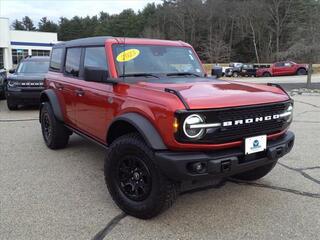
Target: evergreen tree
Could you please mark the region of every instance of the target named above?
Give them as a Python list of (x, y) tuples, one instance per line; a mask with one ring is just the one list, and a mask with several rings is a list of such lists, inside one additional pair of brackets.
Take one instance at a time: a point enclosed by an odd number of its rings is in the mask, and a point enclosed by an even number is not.
[(38, 22), (38, 30), (42, 32), (58, 32), (58, 25), (52, 21), (48, 20), (47, 17), (42, 17), (40, 20), (39, 24)]
[(30, 17), (26, 16), (22, 19), (22, 23), (25, 29), (25, 30), (30, 31), (35, 31), (36, 29), (34, 26), (33, 22)]
[(12, 24), (12, 28), (15, 30), (26, 30), (22, 22), (16, 19)]

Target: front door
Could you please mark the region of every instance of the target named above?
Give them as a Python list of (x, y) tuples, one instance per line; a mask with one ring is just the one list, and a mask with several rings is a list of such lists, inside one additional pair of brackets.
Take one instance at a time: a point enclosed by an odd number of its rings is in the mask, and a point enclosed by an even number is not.
[(284, 62), (277, 62), (279, 63), (275, 63), (275, 65), (273, 69), (273, 74), (274, 76), (278, 76), (285, 75), (286, 73), (286, 69), (287, 69)]
[[(76, 110), (77, 127), (83, 131), (83, 132), (101, 142), (106, 141), (106, 132), (108, 124), (110, 123), (114, 115), (113, 109), (113, 86), (109, 84), (96, 82), (89, 82), (81, 79), (79, 82), (77, 91)], [(83, 70), (87, 67), (96, 68), (106, 70), (108, 69), (105, 49), (102, 45), (95, 47), (87, 47), (83, 49), (84, 58), (83, 61)]]

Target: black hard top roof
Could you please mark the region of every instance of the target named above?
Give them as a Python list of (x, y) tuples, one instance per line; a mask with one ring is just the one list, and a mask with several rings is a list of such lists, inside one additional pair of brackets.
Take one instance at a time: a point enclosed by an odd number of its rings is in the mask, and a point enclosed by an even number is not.
[(114, 38), (110, 36), (100, 36), (98, 37), (94, 37), (84, 38), (58, 43), (53, 46), (54, 48), (59, 47), (70, 47), (81, 46), (104, 45), (104, 44), (107, 39)]

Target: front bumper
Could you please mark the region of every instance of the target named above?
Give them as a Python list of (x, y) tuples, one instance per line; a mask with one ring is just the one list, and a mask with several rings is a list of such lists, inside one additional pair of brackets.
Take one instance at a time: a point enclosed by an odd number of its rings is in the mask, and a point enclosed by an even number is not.
[(39, 104), (40, 102), (40, 96), (41, 92), (43, 89), (42, 88), (30, 90), (26, 90), (16, 89), (15, 90), (8, 88), (6, 92), (6, 99), (15, 104)]
[[(160, 168), (169, 178), (177, 181), (192, 180), (200, 180), (215, 177), (219, 178), (231, 176), (243, 172), (271, 163), (276, 161), (281, 157), (290, 152), (294, 144), (295, 135), (288, 130), (283, 136), (275, 140), (268, 141), (266, 151), (245, 156), (243, 150), (239, 148), (235, 149), (231, 149), (209, 152), (186, 152), (160, 151), (155, 153), (156, 159), (156, 163)], [(190, 167), (193, 163), (197, 163), (199, 162), (206, 168), (205, 172), (199, 173), (194, 172)]]

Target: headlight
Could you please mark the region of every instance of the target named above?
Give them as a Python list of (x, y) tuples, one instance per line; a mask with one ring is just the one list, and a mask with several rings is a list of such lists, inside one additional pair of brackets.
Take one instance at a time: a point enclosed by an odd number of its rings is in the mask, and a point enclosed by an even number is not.
[(293, 106), (291, 103), (286, 110), (286, 111), (280, 114), (281, 119), (282, 118), (286, 118), (287, 116), (287, 122), (291, 122), (293, 117)]
[(17, 82), (13, 81), (8, 81), (8, 86), (11, 87), (15, 87), (17, 84)]
[(192, 114), (186, 118), (183, 124), (183, 130), (185, 135), (191, 139), (200, 138), (202, 137), (205, 131), (205, 129), (203, 128), (191, 128), (191, 125), (199, 124), (204, 123), (204, 120), (200, 115), (196, 114)]

